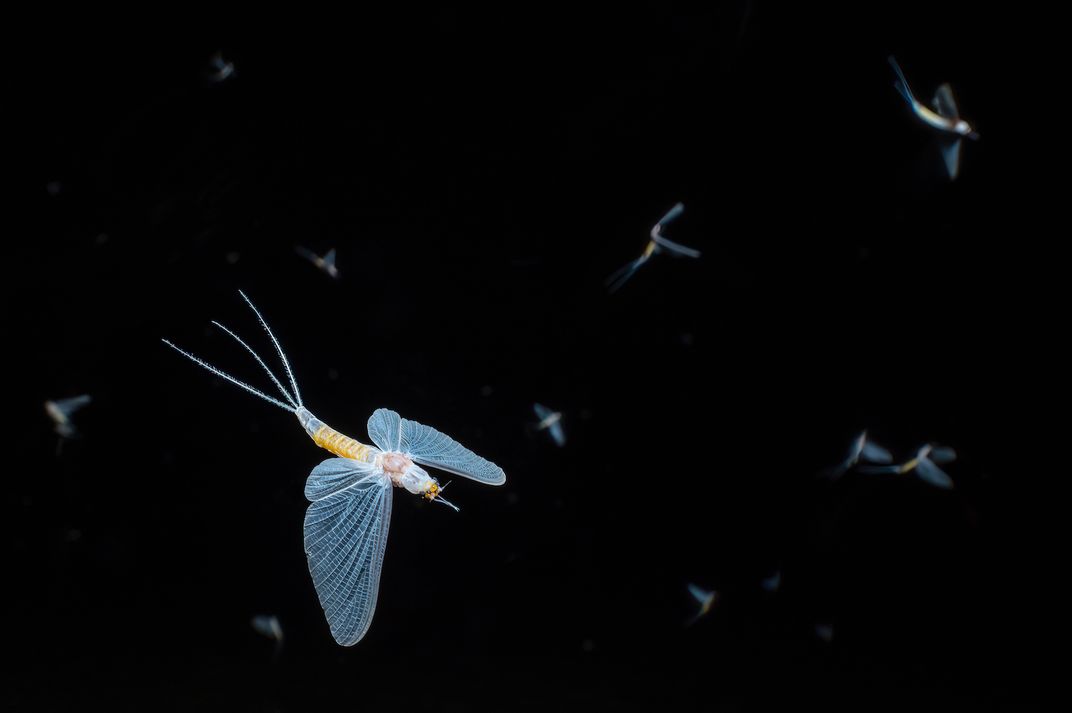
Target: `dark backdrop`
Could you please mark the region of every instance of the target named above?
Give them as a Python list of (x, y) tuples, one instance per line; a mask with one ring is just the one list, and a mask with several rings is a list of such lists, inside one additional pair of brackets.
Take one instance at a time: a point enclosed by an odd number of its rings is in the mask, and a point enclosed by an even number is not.
[[(70, 710), (92, 702), (118, 710), (602, 710), (1021, 709), (1049, 677), (1039, 643), (1048, 625), (1034, 497), (1052, 473), (1025, 466), (1045, 398), (1051, 260), (1033, 216), (1040, 198), (1029, 162), (1032, 60), (1020, 51), (1031, 16), (959, 4), (891, 3), (854, 9), (725, 1), (702, 13), (676, 13), (657, 3), (608, 12), (411, 10), (343, 19), (305, 15), (271, 32), (201, 33), (184, 44), (154, 39), (162, 27), (145, 25), (134, 39), (45, 32), (20, 65), (18, 84), (34, 92), (15, 112), (29, 123), (11, 142), (32, 155), (16, 196), (33, 217), (11, 242), (4, 270), (12, 411), (3, 542), (12, 601), (4, 636), (18, 660), (0, 698), (23, 710)], [(186, 362), (159, 342), (163, 335), (258, 386), (271, 387), (247, 354), (207, 324), (217, 318), (272, 355), (236, 290), (247, 290), (287, 348), (308, 406), (325, 421), (359, 439), (377, 406), (437, 427), (505, 468), (508, 484), (496, 490), (456, 478), (450, 490), (459, 515), (397, 492), (378, 608), (369, 636), (351, 650), (333, 644), (309, 578), (302, 548), (303, 480), (322, 456), (292, 418)], [(902, 458), (926, 440), (955, 446), (954, 492), (937, 491), (912, 478), (847, 476), (832, 486), (816, 478), (864, 427)], [(945, 181), (936, 144), (894, 91), (886, 54), (895, 53), (921, 96), (948, 80), (983, 139), (965, 146), (960, 180)], [(649, 227), (678, 200), (687, 210), (667, 234), (704, 252), (700, 261), (657, 257), (613, 296), (602, 280), (643, 249)], [(76, 417), (83, 436), (58, 448), (41, 402), (82, 392), (95, 400)], [(562, 450), (527, 429), (534, 400), (562, 410), (570, 442)], [(722, 592), (713, 614), (688, 629), (690, 581)], [(253, 614), (277, 613), (287, 634), (280, 657), (248, 625)], [(339, 250), (337, 283), (296, 255), (294, 245)], [(233, 79), (213, 85), (202, 74), (217, 49), (236, 64)], [(779, 569), (783, 588), (772, 596), (758, 582)]]

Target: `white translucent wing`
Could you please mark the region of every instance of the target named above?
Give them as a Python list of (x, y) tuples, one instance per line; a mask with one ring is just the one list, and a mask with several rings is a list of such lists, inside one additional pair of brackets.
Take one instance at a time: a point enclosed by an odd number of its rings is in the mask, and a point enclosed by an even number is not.
[(672, 241), (660, 235), (654, 235), (653, 239), (659, 247), (663, 248), (667, 252), (676, 256), (682, 256), (694, 258), (698, 258), (702, 255), (700, 251), (680, 244)]
[(83, 395), (75, 397), (53, 401), (57, 409), (68, 416), (87, 405), (92, 401), (91, 396), (87, 395)]
[(920, 458), (915, 470), (921, 479), (930, 484), (943, 489), (952, 489), (954, 484), (951, 478), (928, 458)]
[(566, 442), (566, 438), (563, 427), (560, 420), (552, 424), (549, 428), (550, 436), (558, 447), (564, 447)]
[(311, 501), (320, 500), (352, 486), (360, 480), (373, 474), (376, 469), (374, 465), (355, 460), (343, 458), (331, 458), (320, 463), (312, 470), (305, 486), (305, 497)]
[(871, 463), (884, 464), (888, 464), (892, 463), (893, 458), (891, 453), (886, 449), (872, 442), (865, 442), (862, 447), (860, 457), (863, 460)]
[(953, 95), (951, 87), (948, 83), (943, 83), (936, 91), (933, 101), (933, 107), (938, 114), (946, 118), (955, 119), (959, 118), (959, 113)]
[(943, 143), (941, 150), (944, 162), (947, 169), (947, 173), (951, 181), (956, 179), (959, 174), (960, 149), (962, 142), (961, 138), (956, 138), (951, 141)]
[(683, 214), (685, 208), (683, 204), (679, 202), (672, 207), (658, 222), (657, 225), (661, 227), (671, 223)]
[(477, 455), (452, 439), (433, 428), (405, 419), (401, 419), (401, 450), (418, 463), (491, 485), (503, 485), (506, 479), (504, 471), (493, 463)]
[(953, 448), (945, 446), (933, 446), (927, 458), (937, 464), (942, 464), (951, 462), (955, 460), (957, 456), (955, 451)]
[(708, 601), (713, 593), (700, 587), (697, 585), (690, 583), (688, 587), (689, 592), (698, 603), (702, 604)]
[(401, 451), (401, 418), (396, 412), (381, 407), (375, 411), (370, 418), (367, 425), (369, 437), (380, 450), (387, 451)]
[(361, 463), (346, 459), (329, 459), (315, 468), (307, 482), (306, 494), (317, 496), (307, 511), (304, 525), (305, 547), (311, 576), (333, 636), (340, 645), (349, 646), (356, 644), (368, 630), (375, 608), (390, 519), (392, 497), (390, 479), (381, 473), (367, 472)]
[(544, 419), (550, 416), (553, 412), (547, 407), (539, 403), (534, 403), (533, 407), (536, 417), (542, 421)]
[(336, 249), (332, 248), (325, 254), (323, 260), (326, 266), (334, 266), (336, 258)]

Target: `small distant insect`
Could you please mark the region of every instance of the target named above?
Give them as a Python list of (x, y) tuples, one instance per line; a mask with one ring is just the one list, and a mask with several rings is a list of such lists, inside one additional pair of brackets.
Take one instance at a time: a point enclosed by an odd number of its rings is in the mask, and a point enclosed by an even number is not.
[(566, 444), (566, 438), (562, 423), (562, 413), (554, 411), (539, 403), (535, 403), (533, 407), (536, 417), (540, 419), (536, 425), (536, 430), (547, 430), (550, 436), (557, 446), (562, 447)]
[(276, 642), (274, 647), (276, 657), (279, 654), (283, 645), (284, 637), (283, 631), (277, 615), (257, 615), (252, 618), (250, 623), (253, 629), (259, 634)]
[(339, 279), (339, 273), (335, 264), (336, 252), (334, 248), (330, 249), (324, 256), (320, 256), (301, 246), (296, 246), (296, 252), (303, 257), (308, 260), (315, 266), (327, 274), (334, 279)]
[(607, 278), (606, 283), (611, 293), (615, 292), (623, 286), (641, 266), (647, 262), (654, 254), (663, 252), (675, 256), (683, 256), (693, 258), (700, 258), (700, 251), (675, 243), (662, 236), (662, 230), (681, 215), (684, 211), (683, 203), (678, 203), (663, 216), (650, 231), (650, 239), (641, 256), (627, 264)]
[(860, 468), (861, 472), (876, 474), (903, 474), (914, 472), (923, 480), (930, 484), (943, 489), (952, 489), (954, 485), (953, 480), (938, 465), (949, 463), (956, 459), (956, 451), (950, 447), (927, 444), (920, 448), (912, 459), (900, 465), (878, 466), (865, 466)]
[(44, 407), (46, 412), (53, 422), (55, 432), (63, 439), (77, 438), (78, 431), (71, 419), (73, 414), (91, 402), (91, 395), (82, 395), (71, 398), (45, 401)]
[(708, 591), (694, 584), (690, 583), (688, 587), (689, 592), (700, 606), (699, 611), (686, 622), (686, 626), (691, 625), (710, 612), (712, 608), (717, 601), (719, 596), (717, 591)]
[(834, 630), (831, 624), (825, 623), (817, 623), (814, 627), (814, 632), (817, 638), (827, 644), (831, 643), (834, 636)]
[(235, 378), (163, 339), (165, 344), (220, 377), (293, 414), (315, 444), (340, 457), (325, 460), (313, 469), (305, 485), (305, 496), (312, 503), (307, 510), (304, 527), (305, 547), (311, 576), (335, 640), (346, 647), (357, 643), (367, 633), (375, 608), (392, 506), (391, 485), (458, 509), (441, 497), (443, 487), (420, 466), (425, 465), (494, 486), (506, 483), (503, 470), (433, 428), (401, 418), (394, 410), (377, 409), (368, 420), (368, 433), (375, 447), (361, 443), (327, 426), (304, 407), (291, 367), (278, 341), (249, 298), (240, 292), (268, 335), (281, 359), (291, 388), (289, 392), (267, 366), (261, 357), (232, 331), (217, 322), (211, 322), (232, 337), (250, 353), (282, 394), (285, 402), (268, 395)]
[(761, 586), (764, 591), (773, 593), (779, 590), (781, 583), (781, 570), (777, 570), (768, 577), (764, 578), (761, 582)]
[(222, 52), (218, 51), (210, 59), (207, 71), (207, 76), (210, 81), (217, 83), (222, 82), (232, 77), (236, 71), (233, 63), (224, 59)]
[(942, 149), (942, 154), (950, 180), (955, 180), (959, 173), (960, 150), (963, 137), (976, 140), (980, 137), (965, 120), (960, 117), (950, 85), (945, 83), (938, 87), (932, 101), (933, 110), (917, 100), (911, 90), (895, 58), (891, 55), (887, 58), (897, 76), (894, 86), (906, 100), (917, 117), (926, 124), (942, 133), (944, 141)]
[(890, 464), (893, 460), (892, 454), (886, 449), (868, 440), (867, 431), (863, 430), (854, 440), (846, 459), (826, 473), (827, 477), (834, 479), (839, 478), (862, 462), (876, 464)]

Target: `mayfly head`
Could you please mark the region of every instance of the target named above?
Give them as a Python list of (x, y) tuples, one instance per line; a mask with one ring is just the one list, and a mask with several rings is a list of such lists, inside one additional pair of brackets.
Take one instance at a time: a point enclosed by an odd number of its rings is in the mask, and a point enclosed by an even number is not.
[(446, 485), (440, 486), (436, 478), (430, 478), (430, 483), (427, 490), (422, 494), (426, 499), (432, 502), (439, 502), (452, 508), (458, 513), (459, 508), (441, 496), (441, 492), (449, 485), (449, 481)]

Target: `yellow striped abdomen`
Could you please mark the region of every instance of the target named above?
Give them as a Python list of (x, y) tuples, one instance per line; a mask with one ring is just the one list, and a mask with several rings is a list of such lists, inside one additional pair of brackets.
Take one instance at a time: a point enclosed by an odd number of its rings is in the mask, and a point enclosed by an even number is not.
[(333, 429), (325, 424), (321, 424), (312, 435), (312, 438), (317, 445), (326, 450), (341, 457), (367, 462), (371, 457), (372, 449), (368, 446)]

